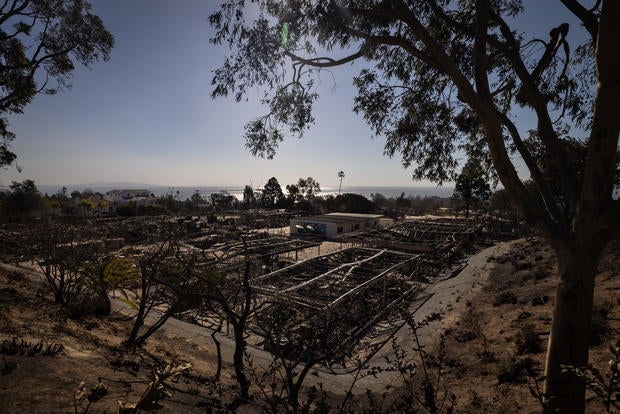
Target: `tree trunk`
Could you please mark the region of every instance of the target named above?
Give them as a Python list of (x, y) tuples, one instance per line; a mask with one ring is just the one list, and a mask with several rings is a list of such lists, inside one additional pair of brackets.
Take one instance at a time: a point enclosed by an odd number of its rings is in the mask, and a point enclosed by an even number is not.
[(246, 343), (244, 337), (244, 328), (239, 326), (238, 324), (234, 324), (235, 348), (233, 360), (234, 364), (236, 378), (240, 386), (240, 397), (245, 400), (249, 400), (249, 391), (250, 383), (244, 372), (244, 362), (243, 360)]
[(470, 204), (471, 200), (472, 199), (468, 198), (466, 200), (466, 217), (464, 218), (468, 219), (469, 218)]
[(222, 355), (220, 342), (216, 339), (216, 334), (220, 332), (222, 324), (220, 323), (219, 327), (214, 331), (212, 332), (211, 336), (213, 340), (216, 347), (217, 359), (217, 367), (216, 372), (214, 378), (217, 381), (221, 380), (220, 379), (222, 367)]
[(580, 248), (556, 248), (560, 281), (556, 293), (552, 325), (549, 338), (545, 371), (545, 394), (550, 408), (560, 413), (583, 413), (585, 409), (585, 382), (571, 373), (562, 373), (562, 366), (582, 367), (588, 364), (589, 341), (591, 325), (595, 274), (600, 257), (601, 250), (589, 244), (580, 243)]
[(173, 309), (174, 308), (170, 308), (150, 327), (140, 336), (135, 339), (133, 345), (137, 348), (141, 347), (152, 334), (165, 324), (166, 321), (175, 313)]
[(138, 335), (140, 329), (143, 325), (146, 317), (146, 302), (142, 299), (146, 299), (144, 288), (143, 291), (143, 295), (139, 307), (133, 327), (127, 340), (124, 344), (125, 348), (135, 348), (136, 339)]
[(127, 349), (136, 347), (135, 346), (135, 344), (138, 333), (143, 324), (143, 317), (139, 315), (140, 316), (137, 316), (127, 341), (125, 341), (124, 346)]

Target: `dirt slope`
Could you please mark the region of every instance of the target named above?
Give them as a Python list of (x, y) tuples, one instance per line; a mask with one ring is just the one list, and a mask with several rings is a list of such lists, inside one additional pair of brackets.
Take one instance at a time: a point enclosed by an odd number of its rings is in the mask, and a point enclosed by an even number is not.
[[(215, 372), (214, 346), (209, 333), (179, 321), (170, 322), (148, 342), (144, 350), (137, 354), (122, 354), (120, 344), (127, 337), (131, 322), (127, 320), (126, 311), (119, 307), (107, 318), (70, 320), (63, 309), (54, 304), (45, 284), (27, 271), (7, 265), (0, 268), (0, 342), (5, 341), (0, 349), (0, 412), (74, 413), (73, 395), (80, 381), (93, 386), (101, 379), (108, 387), (108, 395), (90, 406), (89, 412), (115, 412), (118, 400), (137, 402), (156, 367), (169, 362), (191, 362), (194, 368), (175, 385), (173, 396), (160, 412), (203, 412), (220, 390), (210, 385), (209, 379)], [(495, 246), (472, 257), (459, 275), (431, 287), (434, 295), (416, 314), (418, 321), (432, 315), (435, 321), (419, 330), (432, 376), (441, 365), (441, 385), (456, 396), (456, 411), (466, 413), (491, 412), (540, 412), (539, 407), (527, 388), (542, 369), (555, 285), (555, 263), (550, 249), (542, 242), (516, 241)], [(611, 245), (601, 263), (596, 292), (597, 333), (593, 338), (599, 343), (591, 347), (591, 360), (596, 366), (605, 367), (608, 359), (607, 344), (617, 341), (620, 316), (618, 306), (620, 242)], [(225, 360), (221, 383), (221, 399), (230, 402), (237, 391), (229, 356), (232, 343), (223, 337)], [(398, 390), (398, 377), (393, 375), (376, 379), (369, 377), (356, 385), (357, 401), (366, 404), (363, 394), (367, 387), (380, 392), (386, 383)], [(330, 377), (318, 369), (308, 383), (331, 383), (330, 390), (338, 394), (347, 388), (351, 376)], [(410, 347), (413, 338), (403, 330), (396, 342), (403, 348)], [(25, 344), (20, 348), (26, 355), (11, 355), (12, 339)], [(382, 364), (390, 349), (386, 347), (371, 362), (376, 365)], [(589, 406), (589, 412), (599, 412), (601, 408), (594, 400)], [(246, 406), (238, 412), (258, 412), (258, 407)], [(254, 356), (267, 362), (268, 354), (256, 351)], [(42, 352), (32, 351), (34, 345), (42, 341)], [(441, 343), (445, 350), (443, 358), (438, 357)], [(82, 412), (87, 405), (81, 403), (78, 412)], [(56, 354), (58, 344), (63, 349)]]

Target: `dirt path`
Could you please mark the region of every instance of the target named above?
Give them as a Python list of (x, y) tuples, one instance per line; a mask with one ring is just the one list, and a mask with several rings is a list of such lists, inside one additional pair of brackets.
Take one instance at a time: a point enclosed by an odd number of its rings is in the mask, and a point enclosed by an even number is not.
[[(433, 320), (418, 330), (418, 338), (422, 346), (431, 349), (435, 346), (445, 328), (452, 325), (465, 310), (467, 301), (472, 301), (484, 285), (490, 273), (491, 264), (487, 262), (488, 258), (506, 253), (517, 240), (498, 244), (485, 249), (470, 257), (465, 266), (457, 275), (439, 282), (428, 287), (425, 292), (432, 295), (417, 310), (414, 315), (415, 321), (422, 321), (429, 318)], [(356, 388), (359, 392), (368, 389), (377, 392), (383, 392), (388, 384), (397, 384), (401, 381), (399, 374), (394, 372), (382, 372), (376, 376), (369, 376), (357, 380)], [(346, 392), (354, 378), (353, 374), (331, 375), (321, 372), (318, 377), (324, 384), (329, 383), (333, 392)], [(387, 368), (386, 357), (393, 355), (391, 344), (387, 344), (368, 361), (368, 366), (372, 367)], [(405, 326), (399, 330), (395, 337), (396, 342), (400, 347), (409, 350), (415, 341), (414, 337), (410, 329)], [(440, 319), (433, 319), (434, 315), (442, 315)]]

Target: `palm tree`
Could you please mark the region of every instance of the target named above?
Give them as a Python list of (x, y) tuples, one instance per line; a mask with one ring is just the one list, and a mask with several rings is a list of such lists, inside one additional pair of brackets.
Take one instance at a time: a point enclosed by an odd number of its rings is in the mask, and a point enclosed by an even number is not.
[(340, 195), (341, 189), (342, 180), (345, 176), (345, 173), (343, 171), (339, 171), (338, 173), (338, 177), (340, 178), (339, 190), (338, 192)]
[(129, 298), (128, 292), (135, 283), (139, 275), (138, 270), (133, 260), (125, 257), (117, 256), (119, 257), (100, 257), (88, 262), (82, 267), (81, 271), (87, 278), (89, 287), (100, 302), (99, 312), (106, 315), (110, 313), (111, 307), (111, 303), (107, 293), (111, 293), (114, 298), (117, 290), (123, 295), (125, 301), (133, 307), (136, 307)]

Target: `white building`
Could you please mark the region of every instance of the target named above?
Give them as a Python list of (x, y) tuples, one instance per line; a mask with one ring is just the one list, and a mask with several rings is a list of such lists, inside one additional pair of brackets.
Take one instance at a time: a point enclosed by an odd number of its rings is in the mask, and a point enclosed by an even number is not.
[(143, 189), (122, 189), (120, 190), (113, 190), (109, 191), (105, 194), (104, 199), (109, 202), (115, 207), (130, 202), (134, 202), (138, 205), (153, 205), (156, 201), (156, 197), (149, 190)]
[(315, 216), (297, 217), (290, 220), (290, 235), (316, 234), (328, 238), (332, 238), (340, 234), (354, 231), (370, 227), (377, 226), (383, 216), (379, 214), (341, 213), (330, 213), (328, 214)]

